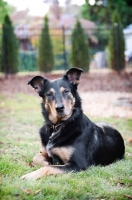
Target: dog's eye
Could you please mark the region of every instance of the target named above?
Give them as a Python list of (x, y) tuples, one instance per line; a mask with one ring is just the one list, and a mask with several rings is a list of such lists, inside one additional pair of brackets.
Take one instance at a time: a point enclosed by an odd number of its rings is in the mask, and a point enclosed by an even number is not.
[(52, 92), (48, 92), (46, 95), (46, 96), (51, 97), (53, 96), (53, 93)]
[(68, 94), (69, 92), (68, 88), (67, 90), (66, 88), (63, 92), (64, 94)]

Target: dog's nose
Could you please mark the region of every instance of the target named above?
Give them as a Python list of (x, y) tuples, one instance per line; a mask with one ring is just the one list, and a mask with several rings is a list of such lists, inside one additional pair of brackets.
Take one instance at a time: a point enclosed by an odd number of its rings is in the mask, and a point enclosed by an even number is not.
[(58, 112), (62, 112), (64, 109), (64, 105), (62, 104), (58, 105), (56, 105), (56, 111)]

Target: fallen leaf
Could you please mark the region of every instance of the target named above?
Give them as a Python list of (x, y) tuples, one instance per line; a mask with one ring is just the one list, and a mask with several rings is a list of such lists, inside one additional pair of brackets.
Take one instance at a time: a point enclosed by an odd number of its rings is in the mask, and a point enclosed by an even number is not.
[(127, 199), (132, 199), (132, 196), (125, 194), (122, 196), (129, 198)]
[(126, 152), (126, 155), (130, 157), (132, 157), (132, 154), (128, 152)]
[(30, 194), (31, 192), (31, 190), (27, 189), (23, 191), (27, 194)]
[(17, 197), (21, 195), (20, 194), (16, 194), (13, 196)]
[(38, 190), (36, 190), (34, 194), (36, 195), (42, 190), (40, 189)]
[(28, 158), (24, 155), (22, 155), (23, 158)]
[(32, 162), (28, 162), (30, 163), (26, 162), (16, 159), (16, 161), (24, 165), (34, 167), (34, 163)]
[(29, 189), (24, 189), (20, 187), (20, 191), (21, 190), (25, 193), (29, 195), (32, 191)]
[(132, 138), (129, 138), (128, 142), (129, 140), (129, 144), (130, 142), (132, 145)]
[(18, 162), (24, 165), (29, 166), (29, 163), (27, 163), (23, 161), (17, 159)]
[(125, 183), (121, 182), (118, 182), (117, 186), (125, 187)]
[(29, 166), (34, 167), (34, 163), (33, 162), (29, 162), (28, 164)]
[(117, 186), (124, 187), (125, 187), (125, 183), (121, 181), (121, 179), (122, 178), (118, 177), (118, 181)]
[(0, 145), (3, 145), (5, 143), (1, 142), (0, 141)]

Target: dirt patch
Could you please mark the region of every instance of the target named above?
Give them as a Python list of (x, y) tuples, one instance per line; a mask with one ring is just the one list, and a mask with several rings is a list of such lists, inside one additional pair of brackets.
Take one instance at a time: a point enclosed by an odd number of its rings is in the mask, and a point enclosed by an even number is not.
[[(107, 117), (111, 116), (122, 117), (132, 117), (132, 105), (131, 107), (132, 101), (132, 72), (126, 73), (126, 72), (119, 75), (114, 72), (110, 72), (112, 73), (86, 73), (82, 74), (81, 81), (81, 82), (78, 89), (83, 103), (83, 109), (85, 113), (96, 116), (100, 116)], [(17, 93), (33, 94), (34, 96), (34, 91), (31, 87), (27, 85), (28, 81), (34, 76), (37, 75), (41, 75), (51, 80), (57, 78), (62, 77), (62, 74), (33, 74), (31, 75), (27, 75), (23, 76), (21, 75), (10, 76), (9, 79), (5, 80), (3, 76), (0, 76), (0, 93), (5, 95), (7, 96), (11, 96)], [(130, 99), (128, 103), (124, 103), (125, 99)]]
[[(94, 91), (100, 91), (127, 92), (132, 92), (132, 72), (127, 73), (123, 73), (120, 75), (114, 72), (110, 72), (112, 73), (83, 73), (81, 78), (81, 82), (79, 85), (79, 89), (81, 92)], [(28, 75), (22, 76), (24, 75), (20, 75), (8, 76), (10, 77), (6, 80), (5, 81), (4, 76), (0, 76), (0, 91), (1, 93), (10, 94), (21, 92), (26, 93), (33, 93), (33, 92), (29, 86), (27, 84), (30, 79), (34, 76), (36, 75), (40, 75), (45, 77), (51, 80), (54, 79), (58, 78), (63, 76), (63, 74), (49, 74), (51, 73), (45, 74), (41, 74), (35, 73), (37, 74)]]
[(118, 99), (124, 98), (132, 100), (132, 95), (131, 93), (121, 92), (113, 92), (111, 91), (107, 92), (99, 91), (95, 92), (96, 91), (92, 92), (81, 93), (82, 103), (83, 107), (83, 111), (87, 114), (93, 116), (104, 117), (108, 117), (112, 116), (113, 117), (132, 118), (132, 104), (118, 104)]

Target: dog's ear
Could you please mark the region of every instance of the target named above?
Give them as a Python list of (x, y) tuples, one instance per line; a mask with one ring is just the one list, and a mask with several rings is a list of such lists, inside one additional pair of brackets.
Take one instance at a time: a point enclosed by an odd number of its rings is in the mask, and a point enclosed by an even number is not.
[(81, 73), (84, 71), (80, 68), (72, 68), (67, 71), (65, 77), (66, 75), (68, 79), (70, 83), (71, 83), (76, 86), (79, 84), (80, 80)]
[(41, 97), (40, 93), (42, 92), (42, 91), (44, 87), (44, 85), (47, 80), (47, 79), (44, 78), (40, 76), (36, 76), (29, 81), (28, 82), (28, 86), (30, 84)]

